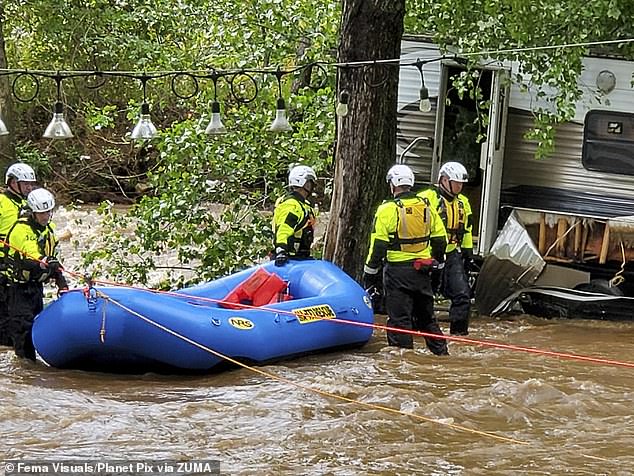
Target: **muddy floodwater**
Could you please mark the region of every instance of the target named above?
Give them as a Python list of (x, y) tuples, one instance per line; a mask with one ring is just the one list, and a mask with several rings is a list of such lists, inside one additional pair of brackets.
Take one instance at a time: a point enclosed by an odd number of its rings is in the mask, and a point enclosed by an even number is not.
[[(293, 475), (517, 475), (634, 475), (634, 365), (634, 323), (584, 320), (546, 320), (523, 315), (504, 318), (475, 318), (471, 325), (470, 343), (450, 342), (450, 357), (435, 357), (425, 349), (423, 338), (417, 338), (414, 351), (387, 347), (384, 331), (376, 330), (372, 339), (364, 348), (309, 356), (257, 368), (265, 374), (243, 368), (213, 375), (191, 376), (146, 374), (125, 376), (55, 369), (17, 359), (9, 348), (0, 347), (0, 460), (219, 460), (222, 474)], [(488, 347), (483, 340), (574, 355), (568, 358)], [(608, 362), (588, 362), (573, 356), (592, 356)], [(76, 263), (67, 255), (68, 267)]]
[[(123, 376), (63, 370), (17, 360), (9, 348), (0, 350), (0, 424), (2, 428), (1, 459), (84, 459), (219, 460), (223, 474), (320, 474), (327, 475), (390, 474), (471, 475), (545, 474), (634, 475), (634, 368), (538, 355), (471, 344), (450, 343), (451, 356), (442, 359), (427, 352), (420, 338), (414, 351), (386, 347), (384, 333), (376, 330), (373, 339), (362, 349), (311, 356), (262, 367), (269, 377), (244, 368), (208, 376), (167, 376), (154, 374)], [(618, 361), (631, 361), (634, 324), (594, 321), (547, 320), (523, 316), (506, 319), (475, 319), (470, 337)], [(325, 393), (353, 400), (342, 401)]]

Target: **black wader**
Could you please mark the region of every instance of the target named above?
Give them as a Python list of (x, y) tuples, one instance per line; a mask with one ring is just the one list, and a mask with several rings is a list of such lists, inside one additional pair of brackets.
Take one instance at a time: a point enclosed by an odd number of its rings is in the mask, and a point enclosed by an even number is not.
[[(433, 313), (433, 295), (429, 271), (419, 271), (414, 268), (413, 263), (387, 263), (384, 272), (384, 279), (385, 301), (388, 316), (387, 325), (391, 327), (413, 330), (443, 335)], [(387, 331), (388, 344), (408, 348), (413, 348), (413, 336), (410, 334)], [(437, 355), (448, 355), (447, 344), (444, 338), (437, 339), (430, 337), (425, 337), (426, 344), (430, 351)]]

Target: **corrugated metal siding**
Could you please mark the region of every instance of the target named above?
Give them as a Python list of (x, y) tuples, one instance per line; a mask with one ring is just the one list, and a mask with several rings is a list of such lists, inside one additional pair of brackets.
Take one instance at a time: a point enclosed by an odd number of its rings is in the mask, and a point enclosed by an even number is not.
[[(634, 92), (631, 85), (633, 62), (629, 61), (607, 58), (591, 58), (585, 57), (583, 61), (583, 70), (577, 82), (583, 95), (576, 105), (574, 121), (583, 122), (586, 114), (590, 109), (595, 109), (630, 112), (634, 109)], [(545, 98), (537, 98), (538, 88), (531, 83), (529, 75), (524, 75), (523, 86), (528, 88), (523, 91), (515, 81), (511, 86), (511, 93), (510, 106), (528, 111), (542, 108), (548, 111), (553, 111), (553, 103)], [(596, 80), (599, 73), (607, 69), (615, 76), (616, 82), (614, 90), (605, 95), (599, 92), (596, 84)], [(511, 67), (512, 77), (520, 71), (520, 63), (514, 62), (506, 64)], [(553, 93), (557, 92), (555, 88), (543, 87), (544, 91)]]
[[(403, 150), (417, 137), (424, 136), (434, 138), (436, 106), (436, 99), (432, 99), (432, 111), (425, 113), (420, 112), (418, 105), (418, 101), (399, 110), (397, 117), (397, 157), (399, 157)], [(415, 174), (417, 182), (427, 182), (431, 176), (432, 148), (425, 144), (417, 145), (405, 155), (404, 162), (411, 167)]]
[(502, 188), (506, 189), (516, 186), (527, 185), (601, 194), (619, 195), (634, 199), (634, 177), (630, 176), (590, 171), (584, 168), (581, 161), (583, 138), (583, 124), (568, 123), (558, 127), (556, 135), (556, 148), (551, 157), (541, 160), (535, 159), (536, 143), (525, 139), (524, 135), (533, 125), (533, 115), (514, 109), (509, 109), (502, 183)]
[[(584, 97), (577, 103), (575, 121), (562, 126), (557, 130), (556, 150), (550, 158), (538, 161), (534, 157), (536, 143), (525, 140), (523, 136), (533, 125), (533, 117), (528, 111), (539, 106), (549, 107), (547, 103), (536, 97), (536, 89), (530, 86), (530, 78), (525, 76), (524, 81), (529, 87), (528, 91), (523, 92), (515, 82), (511, 86), (502, 185), (503, 189), (526, 185), (617, 196), (621, 195), (625, 199), (634, 199), (634, 177), (586, 170), (582, 165), (581, 158), (583, 135), (583, 119), (589, 109), (602, 109), (629, 112), (634, 111), (634, 94), (630, 82), (634, 62), (624, 60), (592, 57), (584, 59), (584, 69), (579, 81)], [(421, 114), (417, 108), (421, 83), (418, 69), (413, 66), (404, 66), (400, 68), (398, 105), (398, 142), (396, 156), (417, 136), (434, 136), (434, 125), (440, 78), (441, 62), (433, 62), (425, 65), (423, 70), (433, 107), (431, 113)], [(402, 44), (402, 61), (430, 60), (441, 57), (439, 49), (428, 41), (404, 40)], [(428, 179), (431, 167), (431, 149), (420, 147), (407, 156), (406, 162), (413, 167), (419, 181)], [(604, 96), (597, 94), (596, 79), (598, 72), (609, 69), (616, 76), (615, 90)], [(503, 65), (512, 70), (512, 77), (520, 70), (520, 64), (507, 62)]]
[[(425, 136), (434, 138), (435, 132), (436, 107), (440, 80), (440, 62), (432, 62), (424, 65), (423, 69), (425, 81), (425, 85), (428, 89), (433, 109), (428, 113), (421, 113), (418, 108), (421, 79), (418, 69), (413, 66), (404, 66), (400, 68), (399, 81), (397, 128), (397, 143), (396, 158), (416, 137)], [(429, 182), (431, 173), (432, 148), (421, 144), (408, 153), (405, 158), (405, 163), (411, 167), (416, 175), (417, 182)], [(407, 40), (402, 42), (401, 51), (401, 61), (406, 62), (414, 62), (419, 59), (424, 61), (441, 57), (439, 49), (434, 44)]]

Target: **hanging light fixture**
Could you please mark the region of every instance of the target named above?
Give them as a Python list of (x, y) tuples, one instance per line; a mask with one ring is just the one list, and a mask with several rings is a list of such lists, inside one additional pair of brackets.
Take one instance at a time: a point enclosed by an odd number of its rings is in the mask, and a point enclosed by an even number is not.
[(293, 130), (287, 119), (286, 114), (286, 108), (284, 99), (282, 97), (281, 83), (281, 79), (284, 73), (278, 68), (275, 74), (278, 84), (278, 96), (276, 104), (276, 114), (274, 120), (269, 127), (269, 130), (275, 132), (288, 132)]
[(210, 75), (213, 81), (214, 93), (214, 98), (212, 104), (212, 114), (211, 119), (204, 132), (209, 135), (220, 135), (225, 134), (227, 130), (222, 122), (220, 115), (220, 105), (217, 99), (217, 86), (218, 74), (214, 72)]
[(0, 136), (8, 135), (9, 133), (8, 129), (5, 124), (1, 117), (0, 118)]
[(336, 107), (335, 111), (336, 115), (340, 117), (346, 117), (349, 111), (348, 105), (349, 99), (349, 94), (347, 90), (342, 90), (339, 96), (339, 100)]
[(157, 129), (152, 122), (150, 114), (150, 108), (146, 98), (146, 84), (150, 77), (144, 75), (139, 78), (142, 82), (143, 94), (143, 101), (141, 105), (141, 113), (138, 121), (131, 133), (131, 139), (135, 140), (152, 139), (157, 135)]
[(51, 121), (48, 125), (43, 135), (44, 138), (55, 139), (66, 139), (74, 137), (65, 119), (64, 107), (61, 101), (61, 86), (62, 76), (58, 73), (54, 78), (56, 82), (57, 90), (57, 100), (54, 106), (53, 117)]
[(421, 60), (417, 60), (416, 65), (419, 70), (421, 77), (421, 87), (419, 93), (419, 110), (424, 113), (427, 113), (431, 111), (432, 107), (429, 97), (429, 93), (428, 89), (425, 85), (423, 69), (423, 63)]

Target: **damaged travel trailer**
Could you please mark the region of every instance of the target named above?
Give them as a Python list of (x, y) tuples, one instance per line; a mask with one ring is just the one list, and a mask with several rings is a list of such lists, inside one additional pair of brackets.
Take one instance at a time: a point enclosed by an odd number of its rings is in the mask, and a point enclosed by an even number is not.
[(520, 304), (525, 312), (551, 317), (634, 318), (634, 104), (634, 91), (631, 87), (634, 62), (613, 58), (588, 56), (584, 60), (584, 70), (578, 81), (584, 96), (577, 102), (575, 118), (557, 128), (555, 152), (545, 159), (535, 159), (536, 143), (526, 139), (525, 134), (533, 126), (533, 111), (546, 104), (529, 85), (512, 82), (519, 65), (485, 61), (475, 73), (482, 97), (491, 100), (486, 120), (479, 129), (475, 102), (467, 97), (460, 97), (453, 86), (452, 78), (465, 72), (465, 64), (457, 58), (446, 58), (432, 42), (419, 39), (405, 39), (402, 44), (402, 62), (423, 61), (422, 73), (432, 107), (421, 103), (421, 72), (416, 66), (401, 66), (399, 87), (397, 158), (412, 167), (422, 185), (435, 183), (440, 165), (452, 159), (461, 162), (469, 169), (470, 179), (463, 191), (470, 199), (474, 213), (475, 251), (484, 261), (476, 286), (476, 306), (481, 314), (493, 315)]

